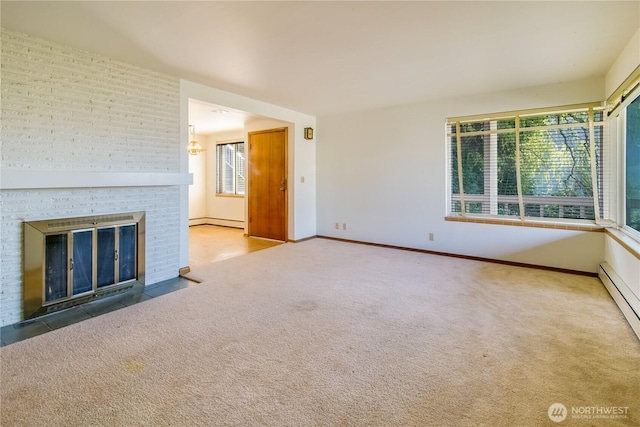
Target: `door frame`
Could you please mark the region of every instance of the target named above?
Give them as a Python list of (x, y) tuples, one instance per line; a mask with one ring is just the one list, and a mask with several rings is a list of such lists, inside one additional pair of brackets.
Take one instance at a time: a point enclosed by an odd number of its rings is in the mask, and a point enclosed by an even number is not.
[(251, 150), (251, 140), (253, 135), (280, 132), (284, 132), (284, 178), (286, 181), (286, 188), (284, 198), (284, 242), (288, 242), (289, 226), (289, 217), (288, 213), (289, 207), (289, 202), (288, 193), (289, 195), (290, 182), (288, 177), (289, 173), (288, 145), (288, 127), (283, 127), (273, 128), (248, 132), (247, 137), (249, 146), (247, 158), (247, 189), (246, 193), (247, 207), (245, 222), (247, 226), (247, 235), (252, 238), (252, 225), (249, 220), (250, 208), (252, 201), (250, 196), (249, 187), (251, 183), (252, 170), (253, 166)]

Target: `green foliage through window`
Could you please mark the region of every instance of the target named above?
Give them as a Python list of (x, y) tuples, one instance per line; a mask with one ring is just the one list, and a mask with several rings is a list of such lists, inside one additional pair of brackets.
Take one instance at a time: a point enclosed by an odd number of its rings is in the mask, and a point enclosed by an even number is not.
[(637, 231), (640, 231), (640, 96), (631, 102), (626, 109), (626, 130), (625, 153), (625, 224)]
[[(602, 185), (603, 141), (603, 112), (584, 109), (527, 115), (459, 121), (460, 136), (456, 132), (456, 121), (447, 122), (450, 159), (451, 212), (462, 212), (462, 199), (465, 203), (464, 213), (517, 216), (535, 217), (595, 220), (596, 215), (591, 164), (592, 142), (596, 166), (596, 181)], [(594, 125), (593, 142), (590, 136), (590, 116)], [(640, 120), (637, 125), (638, 145), (640, 147)], [(458, 169), (462, 170), (462, 187), (459, 181)], [(640, 159), (640, 148), (635, 156)], [(461, 155), (458, 162), (458, 148)], [(633, 215), (640, 215), (640, 209)], [(520, 184), (518, 186), (518, 168)], [(598, 188), (600, 195), (603, 188)], [(461, 186), (464, 193), (460, 195)], [(640, 185), (636, 189), (640, 192)]]

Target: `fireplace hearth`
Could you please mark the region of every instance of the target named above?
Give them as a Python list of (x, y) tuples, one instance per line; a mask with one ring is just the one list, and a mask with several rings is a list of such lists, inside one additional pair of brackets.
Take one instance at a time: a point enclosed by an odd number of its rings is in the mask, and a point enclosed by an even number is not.
[(145, 243), (145, 212), (114, 214), (24, 222), (23, 263), (23, 320), (29, 319), (119, 293), (144, 285)]

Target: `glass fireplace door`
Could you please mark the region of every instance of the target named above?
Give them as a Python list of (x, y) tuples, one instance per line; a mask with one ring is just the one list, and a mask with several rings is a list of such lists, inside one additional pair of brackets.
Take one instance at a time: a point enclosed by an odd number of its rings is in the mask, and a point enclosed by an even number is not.
[(93, 243), (94, 239), (93, 234), (93, 229), (73, 231), (72, 236), (73, 255), (71, 264), (72, 278), (72, 289), (73, 295), (76, 295), (91, 291), (93, 290)]
[(116, 227), (109, 227), (105, 228), (99, 228), (97, 231), (97, 287), (107, 286), (116, 283), (116, 267), (115, 263), (116, 259)]
[(136, 278), (136, 237), (137, 235), (135, 223), (131, 225), (120, 226), (118, 236), (119, 240), (118, 267), (118, 281), (122, 282), (134, 279)]
[(68, 296), (68, 255), (69, 251), (68, 244), (68, 233), (58, 234), (47, 235), (45, 239), (45, 247), (44, 292), (44, 301), (47, 302), (57, 300)]
[(135, 279), (137, 274), (136, 257), (136, 249), (137, 235), (136, 224), (99, 228), (97, 231), (98, 235), (97, 240), (97, 286), (98, 288)]

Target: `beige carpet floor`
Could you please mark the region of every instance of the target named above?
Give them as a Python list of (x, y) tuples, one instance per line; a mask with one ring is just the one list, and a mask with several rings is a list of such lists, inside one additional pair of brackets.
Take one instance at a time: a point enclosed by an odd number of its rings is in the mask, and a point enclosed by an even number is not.
[[(317, 239), (301, 243), (283, 245), (195, 269), (192, 274), (207, 279), (204, 283), (1, 348), (1, 426), (405, 426), (443, 426), (640, 425), (640, 343), (598, 279), (594, 278)], [(588, 407), (625, 407), (627, 419), (579, 419), (570, 411)], [(549, 405), (561, 402), (570, 412), (565, 421), (556, 425), (548, 416)]]

